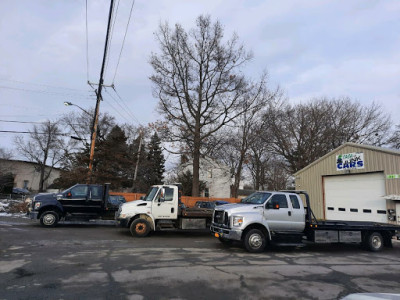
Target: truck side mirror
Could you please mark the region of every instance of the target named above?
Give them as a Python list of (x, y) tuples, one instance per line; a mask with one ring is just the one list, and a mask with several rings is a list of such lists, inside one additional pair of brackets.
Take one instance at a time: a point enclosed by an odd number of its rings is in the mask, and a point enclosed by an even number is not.
[(163, 187), (160, 191), (160, 195), (158, 199), (158, 202), (164, 202), (165, 200), (165, 191)]
[(273, 209), (279, 209), (280, 208), (279, 201), (274, 199), (273, 198), (272, 203)]

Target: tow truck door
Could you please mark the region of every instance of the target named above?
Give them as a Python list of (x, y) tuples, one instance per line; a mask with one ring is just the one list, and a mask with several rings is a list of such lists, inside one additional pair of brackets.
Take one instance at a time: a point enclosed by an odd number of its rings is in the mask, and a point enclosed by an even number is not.
[(300, 213), (301, 209), (300, 208), (294, 209), (292, 207), (292, 201), (287, 198), (289, 197), (285, 194), (273, 194), (270, 198), (265, 205), (264, 216), (265, 220), (269, 226), (270, 230), (277, 232), (299, 232), (303, 230), (304, 226), (304, 221), (301, 223), (300, 221), (301, 217)]
[(177, 187), (171, 186), (165, 186), (159, 190), (157, 196), (154, 198), (152, 206), (152, 214), (155, 219), (177, 219), (178, 196), (178, 192)]

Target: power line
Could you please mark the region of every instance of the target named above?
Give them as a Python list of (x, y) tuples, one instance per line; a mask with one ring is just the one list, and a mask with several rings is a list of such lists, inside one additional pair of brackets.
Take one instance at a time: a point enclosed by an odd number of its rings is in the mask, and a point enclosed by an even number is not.
[[(113, 21), (111, 26), (110, 35), (110, 41), (108, 46), (108, 50), (106, 51), (110, 52), (112, 40), (113, 39), (113, 35), (115, 26), (115, 24), (117, 17), (119, 6), (120, 1), (118, 0), (117, 7), (115, 11), (115, 13), (113, 17)], [(105, 71), (106, 69), (107, 71), (109, 62), (110, 58), (110, 54), (107, 59), (106, 64)], [(113, 4), (113, 9), (115, 5), (115, 1)]]
[(24, 84), (40, 86), (52, 88), (61, 89), (69, 90), (73, 91), (84, 92), (88, 92), (85, 90), (77, 89), (64, 87), (48, 85), (49, 84), (41, 84), (29, 82), (22, 81), (18, 80), (14, 80), (8, 79), (0, 78), (0, 80), (5, 81), (17, 83), (21, 83)]
[(117, 96), (121, 101), (124, 105), (126, 109), (130, 114), (133, 119), (140, 125), (141, 125), (140, 121), (136, 118), (134, 114), (131, 110), (127, 104), (117, 91), (115, 87), (116, 86), (113, 86), (113, 90)]
[(88, 32), (88, 5), (87, 0), (86, 1), (86, 52), (87, 70), (87, 80), (89, 83), (89, 49)]
[(132, 13), (134, 4), (135, 4), (135, 0), (133, 0), (132, 3), (130, 12), (129, 17), (126, 28), (124, 36), (123, 41), (120, 52), (116, 67), (114, 76), (112, 82), (113, 85), (115, 80), (115, 79), (119, 65), (123, 49), (125, 42), (128, 29), (129, 26)]
[[(125, 116), (121, 114), (120, 109), (119, 111), (116, 107), (115, 109), (115, 106), (110, 103), (112, 102), (107, 101), (106, 103), (117, 113), (126, 121), (129, 123), (130, 123), (130, 120)], [(106, 93), (109, 95), (111, 95), (108, 92)], [(111, 98), (113, 97), (111, 96), (110, 96)], [(114, 101), (116, 100), (114, 99), (113, 99)]]
[(29, 124), (41, 124), (44, 122), (36, 122), (22, 121), (6, 120), (0, 120), (0, 122), (14, 123)]
[(65, 93), (48, 91), (42, 90), (36, 90), (20, 88), (4, 86), (0, 86), (0, 88), (12, 90), (16, 90), (21, 91), (35, 93), (40, 93), (44, 94), (61, 96), (76, 97), (84, 99), (90, 99), (90, 96), (85, 96), (77, 94), (69, 94)]
[[(114, 100), (127, 115), (140, 125), (141, 125), (137, 118), (136, 118), (130, 110), (129, 108), (120, 97), (122, 104), (123, 102), (125, 104), (125, 108), (121, 105), (119, 101), (112, 96), (108, 91), (109, 90), (105, 89), (106, 93)], [(118, 97), (120, 96), (117, 93)], [(129, 120), (128, 122), (130, 122)]]
[[(22, 134), (31, 134), (34, 132), (24, 131), (10, 131), (0, 130), (0, 133), (5, 133)], [(64, 136), (70, 136), (70, 134), (66, 133), (58, 133), (60, 134), (55, 134), (53, 135)], [(35, 134), (43, 134), (45, 135), (50, 133), (47, 132), (35, 132)]]

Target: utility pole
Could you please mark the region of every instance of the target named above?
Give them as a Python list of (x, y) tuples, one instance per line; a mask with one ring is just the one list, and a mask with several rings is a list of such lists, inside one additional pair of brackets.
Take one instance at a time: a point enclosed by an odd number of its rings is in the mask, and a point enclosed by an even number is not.
[(99, 111), (100, 102), (102, 99), (101, 95), (103, 83), (103, 78), (107, 53), (111, 24), (113, 9), (114, 0), (110, 0), (110, 5), (108, 21), (107, 31), (105, 43), (104, 52), (99, 82), (98, 88), (96, 92), (97, 99), (96, 102), (95, 113), (93, 121), (91, 137), (90, 157), (89, 162), (89, 168), (87, 180), (87, 183), (91, 183), (92, 179), (93, 169), (93, 163), (95, 144), (96, 139), (97, 135), (97, 130)]
[(135, 184), (137, 176), (139, 161), (141, 152), (142, 140), (143, 138), (142, 133), (142, 129), (140, 129), (139, 138), (139, 143), (137, 159), (134, 175), (133, 182), (133, 184)]

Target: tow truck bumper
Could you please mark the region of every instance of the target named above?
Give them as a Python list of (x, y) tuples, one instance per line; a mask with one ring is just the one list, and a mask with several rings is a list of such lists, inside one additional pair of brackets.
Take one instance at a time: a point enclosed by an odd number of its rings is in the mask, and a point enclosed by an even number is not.
[(119, 227), (128, 227), (129, 219), (125, 218), (121, 218), (117, 217), (115, 218), (116, 224)]
[(241, 240), (242, 232), (241, 230), (235, 230), (227, 228), (226, 228), (212, 224), (210, 227), (211, 232), (212, 232), (215, 237), (220, 237), (224, 239), (231, 240), (235, 240), (239, 241)]
[(27, 214), (29, 214), (29, 218), (32, 219), (37, 219), (38, 217), (39, 212), (37, 211), (32, 211)]

